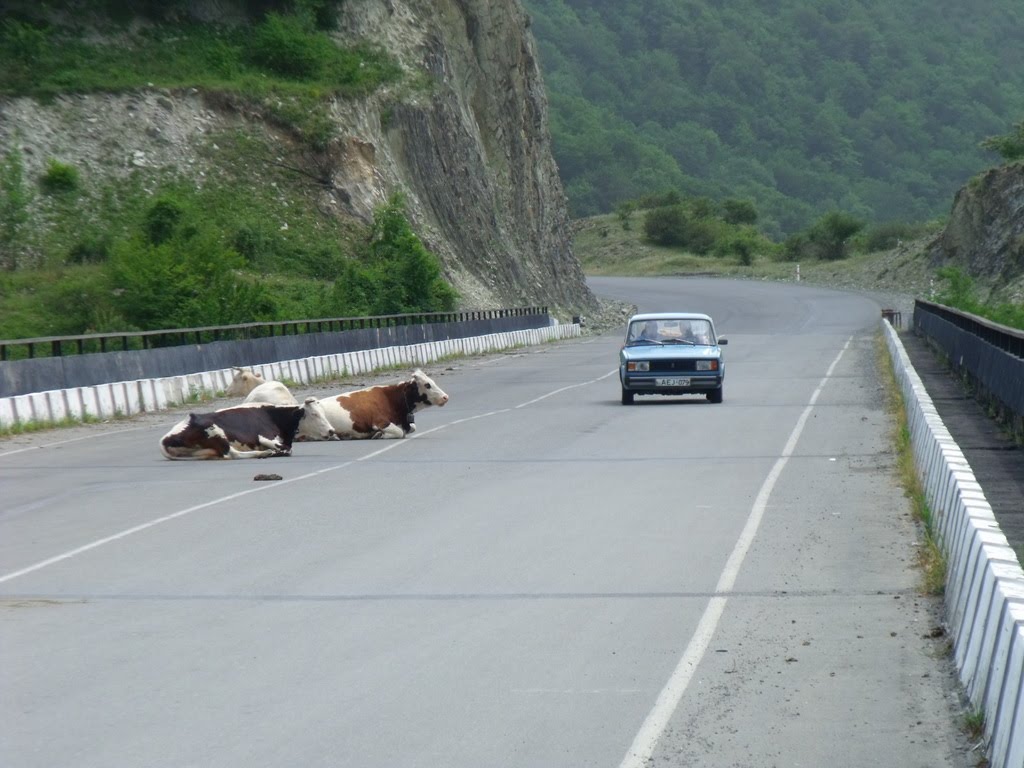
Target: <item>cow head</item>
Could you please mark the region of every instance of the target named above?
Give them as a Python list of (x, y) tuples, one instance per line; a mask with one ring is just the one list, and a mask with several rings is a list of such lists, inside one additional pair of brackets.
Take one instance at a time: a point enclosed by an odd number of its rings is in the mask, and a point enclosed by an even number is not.
[(443, 406), (448, 402), (449, 396), (429, 377), (421, 369), (417, 369), (413, 372), (411, 381), (415, 386), (414, 402), (411, 404), (414, 411), (432, 405)]
[(322, 405), (316, 397), (307, 397), (302, 407), (304, 412), (296, 434), (298, 440), (305, 440), (320, 441), (337, 439), (335, 432), (327, 418)]
[(262, 376), (248, 369), (234, 367), (234, 378), (226, 390), (227, 396), (243, 397), (248, 395), (251, 391), (264, 382), (264, 380)]

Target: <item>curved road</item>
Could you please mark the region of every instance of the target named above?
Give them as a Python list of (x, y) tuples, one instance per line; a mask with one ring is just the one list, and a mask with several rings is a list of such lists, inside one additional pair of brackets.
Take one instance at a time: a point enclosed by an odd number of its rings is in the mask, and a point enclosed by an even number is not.
[[(175, 416), (11, 440), (0, 445), (0, 764), (6, 768), (420, 766), (452, 768), (491, 766), (967, 766), (957, 722), (959, 702), (941, 638), (930, 638), (938, 606), (916, 594), (915, 527), (894, 477), (891, 430), (877, 371), (879, 306), (862, 297), (800, 286), (733, 281), (592, 279), (595, 291), (651, 309), (708, 311), (729, 341), (725, 402), (639, 398), (636, 407), (619, 406), (616, 367), (619, 332), (453, 364), (432, 371), (452, 401), (420, 414), (414, 439), (297, 445), (292, 458), (260, 462), (168, 462), (155, 447)], [(253, 483), (257, 472), (279, 472), (280, 483)]]

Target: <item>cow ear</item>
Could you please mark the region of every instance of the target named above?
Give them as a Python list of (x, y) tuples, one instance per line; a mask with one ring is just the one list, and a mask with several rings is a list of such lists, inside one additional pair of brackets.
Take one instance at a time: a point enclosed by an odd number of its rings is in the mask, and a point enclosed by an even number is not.
[(309, 405), (318, 401), (319, 400), (315, 397), (311, 396), (305, 399), (304, 402), (305, 405)]

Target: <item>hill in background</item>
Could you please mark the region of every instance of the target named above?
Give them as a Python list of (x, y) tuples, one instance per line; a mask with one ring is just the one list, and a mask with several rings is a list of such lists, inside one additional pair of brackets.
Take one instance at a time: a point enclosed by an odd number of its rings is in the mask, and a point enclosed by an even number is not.
[(870, 221), (923, 221), (947, 214), (952, 196), (971, 176), (993, 163), (994, 157), (977, 146), (986, 137), (1004, 132), (1024, 114), (1024, 47), (1018, 43), (1024, 24), (1024, 5), (1017, 0), (988, 0), (981, 6), (950, 0), (735, 0), (724, 4), (699, 0), (524, 0), (538, 44), (550, 105), (554, 152), (574, 216), (581, 217), (612, 211), (619, 202), (670, 188), (695, 196), (749, 198), (761, 213), (760, 228), (774, 239), (802, 229), (827, 210), (838, 209)]

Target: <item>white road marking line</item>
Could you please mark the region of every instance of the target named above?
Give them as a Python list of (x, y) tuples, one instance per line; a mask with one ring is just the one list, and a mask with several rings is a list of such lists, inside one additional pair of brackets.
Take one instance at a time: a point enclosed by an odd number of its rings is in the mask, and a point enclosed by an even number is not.
[[(651, 757), (709, 645), (728, 601), (727, 597), (717, 596), (711, 598), (683, 654), (620, 764), (620, 768), (646, 768)], [(792, 453), (818, 398), (853, 339), (851, 336), (846, 342), (827, 370), (797, 421), (780, 455), (762, 484), (747, 521), (723, 569), (716, 587), (716, 594), (726, 593), (732, 590), (744, 560), (753, 542), (773, 489)]]
[[(227, 495), (151, 520), (81, 546), (15, 571), (0, 575), (0, 584), (9, 581), (137, 533), (215, 505), (291, 483), (296, 482), (348, 467), (355, 463), (373, 458), (397, 447), (403, 443), (454, 425), (509, 412), (513, 408), (504, 408), (460, 419), (409, 435), (403, 440), (396, 440), (377, 450), (352, 460), (294, 477)], [(516, 407), (520, 408), (566, 390), (596, 382), (611, 374), (607, 374), (596, 379), (559, 389)], [(39, 446), (10, 452), (1, 456), (44, 447)], [(72, 442), (83, 438), (74, 438), (63, 442)]]
[(560, 388), (541, 396), (525, 402), (514, 407), (517, 409), (522, 408), (536, 403), (560, 393), (576, 388), (587, 386), (600, 381), (608, 377), (617, 373), (619, 369), (615, 369), (607, 373), (594, 379)]
[[(0, 459), (9, 456), (33, 450), (38, 450), (80, 441), (88, 439), (94, 439), (119, 434), (125, 432), (130, 432), (153, 428), (147, 424), (146, 426), (131, 427), (86, 435), (22, 448), (4, 452), (0, 452)], [(169, 422), (168, 427), (174, 424)]]

